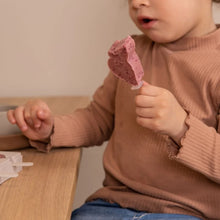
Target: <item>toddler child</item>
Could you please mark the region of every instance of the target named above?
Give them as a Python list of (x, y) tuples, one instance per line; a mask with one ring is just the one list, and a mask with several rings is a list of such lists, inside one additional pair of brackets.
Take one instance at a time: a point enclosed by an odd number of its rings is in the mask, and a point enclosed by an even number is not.
[(108, 140), (108, 144), (103, 159), (105, 174), (103, 187), (90, 196), (84, 205), (72, 213), (72, 220), (78, 220), (103, 219), (107, 220), (132, 219), (206, 219), (215, 220), (220, 219), (220, 67), (220, 30), (214, 23), (212, 15), (212, 0), (128, 0), (130, 17), (143, 34), (138, 36), (132, 36), (136, 44), (136, 51), (144, 68), (143, 86), (138, 90), (131, 90), (129, 85), (124, 81), (117, 78), (110, 72), (100, 87), (96, 91), (88, 108), (76, 110), (73, 114), (54, 117), (46, 104), (40, 100), (32, 100), (14, 110), (8, 111), (8, 118), (10, 122), (19, 126), (22, 131), (30, 140), (31, 145), (43, 151), (48, 151), (53, 147), (67, 146), (76, 147), (99, 145)]

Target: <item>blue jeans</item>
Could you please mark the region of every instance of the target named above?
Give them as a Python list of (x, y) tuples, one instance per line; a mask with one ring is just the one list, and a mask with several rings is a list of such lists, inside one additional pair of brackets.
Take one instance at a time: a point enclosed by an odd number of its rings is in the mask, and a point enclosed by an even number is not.
[(84, 205), (77, 209), (72, 212), (71, 220), (201, 220), (197, 218), (192, 216), (176, 214), (166, 214), (148, 213), (144, 212), (136, 211), (132, 209), (121, 208), (118, 204), (112, 204), (102, 200), (94, 200), (96, 201), (89, 202), (84, 204)]

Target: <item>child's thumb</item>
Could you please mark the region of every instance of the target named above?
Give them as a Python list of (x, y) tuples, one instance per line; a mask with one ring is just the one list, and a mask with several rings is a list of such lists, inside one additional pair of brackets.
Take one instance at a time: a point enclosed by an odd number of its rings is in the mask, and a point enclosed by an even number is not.
[(39, 119), (43, 121), (48, 124), (52, 121), (52, 116), (50, 111), (48, 110), (39, 110), (37, 115)]
[(143, 82), (143, 86), (150, 85), (148, 82), (144, 81)]

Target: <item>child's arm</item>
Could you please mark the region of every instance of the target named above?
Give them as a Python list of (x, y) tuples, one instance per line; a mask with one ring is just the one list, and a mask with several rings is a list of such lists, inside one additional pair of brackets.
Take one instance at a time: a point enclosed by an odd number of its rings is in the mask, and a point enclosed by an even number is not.
[[(172, 156), (172, 158), (199, 172), (203, 174), (215, 182), (220, 183), (220, 108), (219, 113), (217, 117), (217, 128), (212, 127), (208, 126), (190, 113), (189, 114), (186, 120), (186, 125), (189, 127), (184, 136), (181, 140), (180, 148), (177, 154)], [(170, 143), (171, 147), (176, 147), (172, 140)]]
[(115, 107), (115, 94), (118, 80), (111, 72), (104, 81), (103, 85), (98, 88), (95, 93), (91, 102), (88, 107), (81, 109), (76, 110), (73, 114), (59, 116), (54, 118), (54, 132), (51, 137), (51, 144), (53, 147), (68, 146), (80, 147), (81, 146), (87, 147), (88, 146), (101, 145), (105, 141), (109, 139), (113, 131)]
[[(51, 129), (47, 130), (47, 135), (39, 136), (39, 133), (32, 133), (39, 130), (38, 126), (41, 121), (36, 117), (37, 111), (35, 111), (35, 114), (31, 114), (34, 120), (30, 120), (29, 117), (25, 118), (22, 115), (23, 110), (20, 109), (16, 115), (15, 112), (9, 112), (9, 120), (13, 123), (17, 123), (22, 130), (25, 135), (30, 138), (30, 144), (35, 147), (42, 151), (49, 151), (53, 147), (72, 147), (100, 145), (105, 141), (109, 139), (113, 129), (114, 119), (114, 112), (115, 94), (117, 79), (111, 72), (106, 78), (103, 85), (97, 89), (89, 106), (83, 109), (79, 109), (72, 113), (67, 115), (63, 115), (55, 116), (48, 121), (48, 124), (52, 120), (53, 124), (49, 124)], [(47, 137), (48, 133), (51, 134), (49, 141), (41, 141), (43, 137)], [(28, 109), (34, 107), (31, 105), (27, 105), (26, 108)], [(18, 108), (24, 108), (23, 106)]]
[(220, 108), (217, 118), (217, 126), (216, 128), (208, 126), (190, 113), (185, 111), (179, 104), (173, 95), (168, 91), (164, 89), (150, 85), (145, 83), (136, 98), (137, 114), (137, 122), (143, 126), (152, 129), (156, 132), (168, 135), (172, 138), (169, 142), (170, 148), (175, 150), (170, 151), (172, 158), (198, 172), (204, 175), (215, 182), (220, 183)]

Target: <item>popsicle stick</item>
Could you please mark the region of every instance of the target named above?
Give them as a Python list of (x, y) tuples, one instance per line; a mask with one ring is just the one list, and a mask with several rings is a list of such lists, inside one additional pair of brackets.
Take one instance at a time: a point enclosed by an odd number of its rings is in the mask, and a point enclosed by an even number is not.
[(33, 162), (19, 162), (17, 163), (12, 163), (12, 166), (16, 166), (17, 167), (21, 166), (24, 167), (33, 166)]
[(0, 173), (0, 177), (7, 178), (17, 177), (19, 175), (16, 173)]
[(137, 85), (133, 85), (131, 88), (131, 90), (136, 90), (142, 87), (143, 83), (143, 81), (142, 81)]

